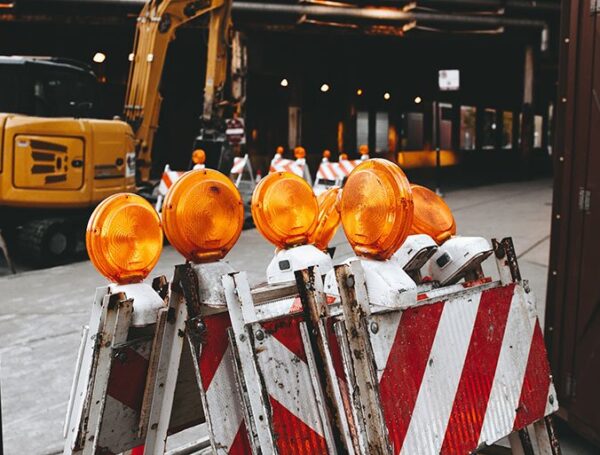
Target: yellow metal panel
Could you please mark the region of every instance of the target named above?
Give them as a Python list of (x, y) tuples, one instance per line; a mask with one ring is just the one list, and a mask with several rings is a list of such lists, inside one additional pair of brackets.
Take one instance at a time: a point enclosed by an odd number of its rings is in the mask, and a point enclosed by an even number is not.
[(85, 147), (83, 139), (78, 137), (44, 136), (39, 135), (19, 134), (14, 137), (13, 162), (13, 179), (15, 187), (27, 189), (64, 190), (78, 190), (83, 186), (84, 172), (84, 151)]
[[(0, 124), (6, 119), (2, 135), (2, 151), (4, 155), (3, 171), (0, 175), (0, 205), (33, 208), (83, 208), (93, 206), (106, 197), (117, 192), (135, 191), (135, 162), (133, 132), (127, 124), (121, 121), (63, 118), (50, 119), (17, 115), (0, 116)], [(96, 178), (96, 167), (106, 166), (98, 175), (114, 172), (115, 178)], [(55, 144), (40, 150), (36, 141), (40, 139), (44, 142)], [(82, 166), (72, 169), (73, 160), (82, 159)], [(68, 156), (66, 172), (64, 159), (59, 163), (56, 157)], [(54, 166), (51, 173), (49, 167), (38, 168), (33, 173), (33, 166)], [(66, 147), (67, 153), (59, 151)], [(61, 176), (66, 173), (67, 179)], [(52, 162), (50, 155), (54, 155)]]

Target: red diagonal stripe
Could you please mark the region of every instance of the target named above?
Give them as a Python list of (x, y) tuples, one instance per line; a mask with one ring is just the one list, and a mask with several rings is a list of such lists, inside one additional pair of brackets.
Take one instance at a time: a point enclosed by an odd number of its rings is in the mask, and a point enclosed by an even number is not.
[(290, 318), (288, 317), (282, 319), (265, 322), (263, 325), (264, 330), (273, 336), (288, 349), (303, 361), (307, 362), (303, 344), (299, 328), (299, 325), (302, 320), (302, 315)]
[(443, 303), (440, 302), (410, 309), (403, 312), (387, 362), (385, 370), (380, 381), (380, 394), (390, 442), (393, 448), (393, 453), (399, 453), (405, 438), (435, 336), (443, 308)]
[(143, 398), (149, 361), (132, 348), (128, 347), (122, 350), (124, 361), (117, 358), (113, 360), (107, 390), (107, 394), (135, 411), (140, 412)]
[(505, 287), (482, 292), (481, 298), (474, 326), (461, 377), (454, 400), (453, 408), (449, 420), (441, 453), (464, 454), (471, 453), (477, 446), (501, 349), (515, 285)]
[(173, 184), (171, 179), (167, 172), (164, 172), (162, 178), (162, 179), (168, 190), (172, 185)]
[(272, 412), (273, 429), (275, 434), (276, 443), (279, 453), (287, 455), (304, 454), (309, 455), (328, 454), (326, 443), (323, 437), (318, 434), (272, 397), (270, 397)]
[(231, 325), (228, 313), (219, 313), (205, 318), (204, 321), (206, 327), (205, 336), (202, 345), (202, 349), (199, 362), (200, 373), (204, 390), (208, 389), (223, 357), (227, 349), (229, 341), (227, 334), (227, 330)]
[(518, 407), (514, 425), (514, 430), (518, 430), (523, 428), (527, 425), (541, 419), (544, 415), (551, 380), (550, 375), (550, 368), (547, 358), (547, 354), (539, 321), (536, 320), (536, 324), (531, 342), (531, 346), (530, 350)]
[(228, 455), (244, 455), (252, 453), (251, 447), (250, 446), (244, 421), (242, 422), (239, 429), (229, 450)]

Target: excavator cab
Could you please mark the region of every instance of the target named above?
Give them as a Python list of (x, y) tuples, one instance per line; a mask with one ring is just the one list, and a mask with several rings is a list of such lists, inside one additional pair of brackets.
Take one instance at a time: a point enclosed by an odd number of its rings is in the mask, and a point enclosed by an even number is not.
[(46, 57), (0, 56), (0, 112), (11, 113), (50, 118), (63, 117), (75, 117), (102, 118), (99, 114), (96, 101), (98, 88), (97, 79), (90, 67), (77, 61)]
[(23, 257), (34, 263), (49, 265), (64, 262), (72, 258), (85, 231), (85, 221), (93, 208), (106, 197), (117, 192), (136, 191), (135, 143), (133, 131), (124, 121), (99, 119), (96, 101), (97, 82), (94, 73), (83, 64), (52, 58), (30, 57), (0, 57), (0, 161), (0, 228)]

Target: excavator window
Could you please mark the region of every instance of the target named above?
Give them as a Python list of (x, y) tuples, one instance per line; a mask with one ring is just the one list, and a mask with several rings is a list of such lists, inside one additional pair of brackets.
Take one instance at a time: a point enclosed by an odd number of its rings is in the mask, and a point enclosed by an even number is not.
[(93, 74), (72, 64), (56, 63), (50, 60), (38, 61), (26, 57), (18, 58), (0, 57), (0, 112), (23, 114), (44, 117), (95, 117), (95, 104), (97, 82)]
[(0, 91), (0, 112), (6, 112), (23, 113), (20, 108), (20, 98), (19, 93), (20, 85), (20, 81), (18, 73), (14, 68), (0, 68), (0, 87), (2, 88)]
[(94, 105), (93, 98), (93, 87), (79, 75), (73, 72), (53, 68), (45, 69), (33, 75), (32, 86), (34, 115), (46, 117), (59, 117), (63, 116), (74, 117), (88, 117), (92, 115)]

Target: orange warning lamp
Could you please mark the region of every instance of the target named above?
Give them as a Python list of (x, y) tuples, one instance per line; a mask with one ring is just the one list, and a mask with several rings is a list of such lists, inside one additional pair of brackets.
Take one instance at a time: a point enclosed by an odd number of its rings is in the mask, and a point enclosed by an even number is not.
[(317, 221), (317, 226), (313, 235), (311, 236), (310, 243), (314, 244), (320, 250), (326, 250), (331, 240), (334, 236), (338, 228), (341, 221), (340, 208), (340, 197), (342, 191), (340, 187), (334, 186), (321, 193), (317, 198), (319, 210)]
[(404, 173), (398, 166), (391, 162), (383, 159), (371, 159), (363, 162), (354, 169), (348, 178), (341, 197), (341, 215), (343, 228), (350, 244), (357, 255), (380, 260), (388, 259), (402, 244), (408, 235), (412, 225), (413, 213), (414, 209), (410, 185)]
[(419, 185), (411, 185), (414, 205), (414, 214), (412, 226), (409, 234), (426, 234), (433, 238), (439, 246), (452, 236), (456, 234), (456, 224), (451, 211), (443, 199), (434, 192), (429, 189)]
[(359, 154), (362, 155), (367, 155), (369, 154), (369, 150), (368, 146), (363, 144), (364, 145), (360, 145), (359, 150)]
[(262, 179), (256, 187), (252, 197), (252, 214), (256, 227), (265, 238), (279, 248), (287, 248), (308, 243), (317, 226), (318, 206), (317, 200), (311, 188), (305, 180), (294, 174), (287, 172), (275, 172)]
[(345, 153), (341, 153), (339, 156), (339, 160), (348, 160), (348, 155)]
[(323, 153), (322, 157), (326, 159), (330, 159), (331, 155), (331, 154), (330, 150), (327, 149), (323, 151)]
[(121, 193), (110, 196), (98, 205), (90, 217), (86, 232), (86, 246), (91, 261), (97, 270), (109, 280), (121, 284), (140, 282), (146, 278), (158, 261), (163, 247), (163, 235), (159, 216), (153, 207), (142, 197), (131, 193)]
[(216, 261), (223, 258), (235, 244), (242, 232), (244, 212), (242, 200), (239, 192), (230, 179), (218, 171), (210, 169), (202, 169), (187, 172), (171, 187), (165, 198), (162, 211), (164, 231), (169, 241), (187, 260), (197, 263)]
[(205, 164), (206, 158), (206, 154), (204, 150), (202, 149), (197, 149), (193, 152), (192, 156), (192, 160), (195, 165), (201, 164)]
[(282, 146), (278, 146), (276, 149), (276, 154), (281, 155), (281, 157), (284, 153), (284, 147)]
[(294, 155), (296, 159), (302, 159), (306, 157), (306, 150), (302, 147), (299, 146), (294, 149)]

